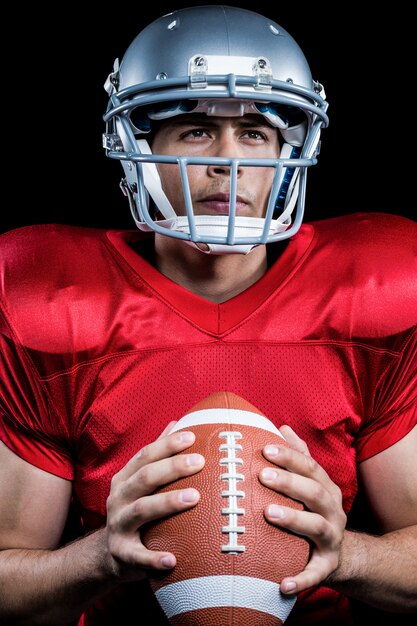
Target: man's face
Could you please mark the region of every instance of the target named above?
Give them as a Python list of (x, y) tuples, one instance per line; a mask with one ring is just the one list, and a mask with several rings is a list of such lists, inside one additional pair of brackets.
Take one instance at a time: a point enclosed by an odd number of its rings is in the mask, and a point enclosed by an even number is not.
[[(249, 114), (242, 117), (213, 117), (197, 113), (180, 115), (162, 122), (155, 134), (152, 144), (153, 154), (192, 156), (256, 158), (279, 158), (280, 150), (277, 130), (268, 124), (261, 115)], [(226, 166), (204, 165), (193, 165), (187, 167), (190, 189), (195, 215), (227, 215), (229, 211), (230, 168)], [(259, 167), (247, 166), (238, 168), (236, 214), (241, 216), (264, 217), (275, 170), (273, 167)], [(164, 191), (178, 215), (186, 215), (179, 166), (171, 164), (157, 164)]]

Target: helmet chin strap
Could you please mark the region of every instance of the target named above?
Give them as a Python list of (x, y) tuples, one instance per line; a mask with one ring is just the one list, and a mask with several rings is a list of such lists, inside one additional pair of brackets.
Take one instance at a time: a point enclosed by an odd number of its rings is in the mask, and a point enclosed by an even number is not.
[[(155, 163), (143, 163), (142, 169), (143, 173), (144, 184), (150, 196), (159, 210), (166, 219), (175, 219), (177, 216), (172, 206), (163, 190), (159, 174)], [(144, 139), (139, 139), (137, 143), (141, 154), (152, 154), (148, 141)]]
[[(177, 216), (172, 206), (162, 188), (160, 177), (155, 163), (143, 163), (142, 168), (144, 185), (153, 201), (165, 219), (155, 221), (156, 224), (169, 230), (176, 230), (190, 235), (190, 224), (187, 216)], [(225, 238), (228, 233), (229, 216), (225, 215), (195, 215), (193, 221), (199, 235), (217, 236)], [(184, 240), (191, 246), (206, 254), (222, 255), (227, 254), (247, 254), (260, 244), (256, 243), (250, 244), (223, 244), (200, 242)], [(246, 237), (251, 236), (260, 237), (264, 228), (264, 219), (260, 218), (236, 216), (234, 228), (234, 237)], [(291, 193), (291, 197), (284, 211), (277, 220), (272, 220), (269, 229), (269, 235), (287, 230), (291, 222), (291, 216), (298, 194), (298, 177), (294, 176), (295, 180)], [(152, 154), (149, 144), (145, 139), (136, 140), (141, 154)], [(145, 231), (152, 231), (152, 227), (144, 221), (139, 220), (134, 212), (133, 217), (138, 228)], [(287, 151), (292, 147), (284, 143), (283, 150), (285, 154), (281, 153), (282, 158), (288, 158)]]
[[(226, 215), (198, 215), (193, 218), (193, 226), (200, 237), (209, 236), (214, 237), (218, 236), (224, 239), (228, 236), (229, 217)], [(187, 243), (207, 254), (246, 254), (259, 244), (222, 244), (203, 242), (186, 241)], [(236, 216), (233, 231), (233, 238), (246, 237), (261, 237), (264, 229), (265, 222), (263, 218)], [(174, 229), (177, 231), (189, 234), (191, 229), (188, 218), (184, 216), (179, 216), (170, 220), (162, 220), (156, 221), (156, 224), (170, 230)], [(286, 230), (289, 224), (284, 224), (277, 220), (272, 220), (269, 229), (269, 235)]]
[(241, 254), (245, 255), (252, 251), (256, 244), (237, 245), (229, 246), (231, 245), (221, 244), (204, 243), (202, 244), (189, 241), (188, 243), (202, 252), (206, 254), (218, 255), (233, 254)]

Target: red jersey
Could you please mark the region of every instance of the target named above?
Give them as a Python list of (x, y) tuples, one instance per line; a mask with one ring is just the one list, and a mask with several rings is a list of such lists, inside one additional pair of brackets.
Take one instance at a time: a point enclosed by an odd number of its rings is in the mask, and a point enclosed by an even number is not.
[[(306, 224), (287, 244), (269, 244), (285, 248), (263, 277), (243, 293), (219, 305), (191, 293), (159, 273), (139, 252), (149, 236), (137, 231), (113, 231), (56, 225), (25, 227), (0, 236), (0, 437), (17, 455), (48, 472), (73, 481), (74, 502), (86, 532), (103, 525), (110, 480), (142, 446), (156, 439), (169, 421), (178, 419), (208, 394), (225, 389), (246, 398), (279, 427), (286, 422), (306, 441), (312, 454), (342, 490), (345, 509), (348, 513), (357, 492), (357, 463), (384, 450), (405, 436), (417, 422), (416, 346), (417, 342), (417, 223), (402, 217), (382, 214), (358, 214)], [(129, 583), (103, 599), (84, 616), (85, 626), (137, 624), (138, 613), (144, 626), (166, 624), (146, 583)], [(286, 623), (349, 624), (345, 599), (324, 587), (301, 594)]]

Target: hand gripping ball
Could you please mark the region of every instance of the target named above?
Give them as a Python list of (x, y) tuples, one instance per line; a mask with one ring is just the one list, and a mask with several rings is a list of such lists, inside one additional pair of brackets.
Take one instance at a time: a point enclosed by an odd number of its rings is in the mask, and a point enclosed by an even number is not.
[(176, 423), (174, 430), (192, 430), (196, 436), (195, 442), (186, 452), (200, 452), (206, 459), (204, 468), (195, 475), (177, 480), (160, 490), (194, 487), (201, 492), (201, 499), (194, 508), (164, 519), (155, 521), (142, 528), (142, 540), (149, 549), (169, 551), (176, 555), (177, 565), (168, 572), (150, 572), (150, 584), (170, 624), (178, 626), (282, 626), (294, 605), (297, 596), (285, 596), (280, 594), (280, 582), (284, 576), (297, 574), (304, 569), (309, 557), (308, 540), (269, 524), (263, 514), (266, 504), (275, 503), (300, 509), (304, 508), (301, 503), (271, 490), (261, 484), (258, 477), (260, 469), (269, 465), (262, 453), (263, 445), (272, 443), (287, 444), (274, 424), (249, 402), (230, 392), (220, 392), (211, 395), (196, 405)]

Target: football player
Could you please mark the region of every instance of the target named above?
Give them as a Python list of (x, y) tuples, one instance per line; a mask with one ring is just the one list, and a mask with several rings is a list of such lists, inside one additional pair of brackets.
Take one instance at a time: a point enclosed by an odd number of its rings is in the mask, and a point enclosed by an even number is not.
[(143, 524), (195, 507), (203, 495), (192, 489), (155, 494), (157, 487), (202, 470), (204, 458), (187, 452), (194, 435), (169, 431), (171, 424), (209, 394), (225, 390), (245, 398), (278, 426), (291, 447), (265, 447), (265, 469), (258, 478), (263, 484), (305, 504), (304, 510), (267, 506), (264, 513), (269, 523), (308, 538), (312, 550), (307, 568), (281, 581), (280, 593), (298, 597), (287, 624), (351, 625), (355, 602), (393, 613), (417, 611), (417, 395), (416, 372), (417, 314), (417, 223), (402, 216), (359, 213), (307, 223), (303, 219), (308, 169), (316, 164), (328, 108), (323, 86), (314, 78), (300, 46), (282, 26), (258, 13), (235, 7), (211, 5), (182, 9), (155, 20), (139, 33), (105, 81), (109, 97), (103, 142), (106, 155), (123, 166), (122, 186), (136, 226), (124, 231), (57, 225), (29, 226), (2, 234), (0, 246), (0, 615), (1, 624), (162, 625), (169, 622), (148, 586), (147, 573), (175, 568), (176, 554), (147, 550), (140, 539)]

